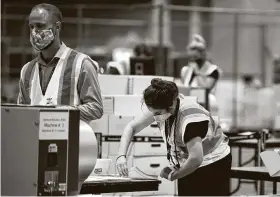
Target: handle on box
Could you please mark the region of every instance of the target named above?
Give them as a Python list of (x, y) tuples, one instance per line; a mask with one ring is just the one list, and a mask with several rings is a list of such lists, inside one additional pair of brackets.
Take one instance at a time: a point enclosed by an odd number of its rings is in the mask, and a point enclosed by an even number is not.
[(160, 147), (162, 145), (158, 144), (151, 144), (151, 147)]
[(150, 167), (155, 168), (160, 167), (160, 164), (150, 164)]

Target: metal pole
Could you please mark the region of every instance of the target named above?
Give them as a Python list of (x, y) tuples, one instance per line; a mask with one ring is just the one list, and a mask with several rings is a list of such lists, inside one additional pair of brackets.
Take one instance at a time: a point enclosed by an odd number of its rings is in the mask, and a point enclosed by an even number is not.
[(174, 5), (168, 5), (167, 8), (174, 11), (188, 11), (203, 12), (207, 12), (225, 14), (234, 14), (232, 15), (240, 14), (259, 15), (263, 15), (267, 16), (272, 15), (280, 15), (280, 11), (276, 9), (272, 10), (251, 9), (239, 9), (227, 8), (209, 7), (190, 6)]
[(234, 82), (232, 96), (232, 120), (233, 126), (237, 126), (237, 93), (238, 87), (237, 83), (238, 77), (238, 66), (239, 58), (238, 49), (239, 43), (238, 45), (239, 39), (239, 16), (238, 14), (234, 14), (234, 25), (233, 44), (233, 78)]
[[(265, 144), (266, 138), (265, 140), (266, 131), (263, 129), (262, 129), (259, 134), (258, 139), (258, 148), (257, 146), (258, 150), (257, 154), (258, 162), (258, 166), (263, 166), (263, 163), (260, 157), (260, 153), (264, 151), (265, 149)], [(264, 181), (258, 181), (258, 189), (257, 194), (260, 195), (264, 195)]]
[(77, 16), (78, 14), (78, 35), (76, 48), (80, 47), (82, 45), (83, 31), (83, 23), (81, 22), (83, 19), (83, 5), (78, 5), (78, 9), (77, 12), (78, 10)]
[(158, 74), (162, 76), (165, 74), (164, 67), (164, 62), (163, 44), (163, 30), (164, 24), (163, 20), (164, 14), (164, 6), (165, 5), (161, 4), (159, 6), (158, 4), (159, 13), (158, 18), (159, 16), (158, 31), (158, 36), (159, 40), (158, 45), (158, 72), (159, 70)]
[(261, 68), (261, 77), (262, 83), (265, 87), (267, 83), (266, 79), (267, 79), (266, 73), (267, 74), (266, 70), (265, 59), (265, 53), (266, 37), (266, 27), (263, 23), (261, 26), (260, 24), (260, 60), (261, 66), (260, 64)]
[[(8, 64), (9, 66), (9, 49), (8, 40), (4, 40), (4, 42), (3, 42), (5, 46), (4, 55), (0, 58), (3, 58), (4, 65), (2, 65), (2, 71), (0, 72), (4, 73), (3, 72), (5, 73), (4, 77), (8, 77), (10, 72), (9, 68)], [(6, 34), (7, 25), (6, 27), (7, 20), (6, 22), (7, 19), (5, 19), (6, 13), (6, 7), (7, 6), (3, 5), (3, 10), (2, 17), (5, 18), (1, 21), (3, 21), (2, 24), (3, 27), (2, 36), (3, 37), (6, 39), (7, 39)]]
[(3, 9), (2, 18), (3, 16), (4, 20), (2, 20), (2, 28), (3, 26), (2, 36), (6, 37), (6, 18), (5, 20), (6, 12), (6, 7), (7, 6), (3, 5)]

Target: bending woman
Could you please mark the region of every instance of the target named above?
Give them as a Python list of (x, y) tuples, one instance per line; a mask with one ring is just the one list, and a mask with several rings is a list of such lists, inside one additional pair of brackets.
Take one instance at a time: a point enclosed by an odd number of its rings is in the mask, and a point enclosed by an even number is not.
[(116, 164), (120, 175), (124, 176), (128, 175), (126, 156), (127, 151), (133, 136), (151, 124), (156, 121), (160, 130), (167, 147), (167, 155), (170, 165), (162, 169), (160, 176), (171, 181), (178, 180), (178, 196), (187, 196), (191, 195), (196, 196), (207, 196), (229, 195), (230, 176), (231, 162), (232, 158), (228, 144), (228, 139), (223, 133), (217, 121), (214, 120), (210, 113), (197, 103), (188, 101), (184, 96), (178, 94), (178, 89), (175, 83), (158, 79), (153, 79), (150, 86), (145, 89), (143, 97), (149, 112), (144, 113), (141, 117), (136, 118), (127, 125), (122, 136), (119, 151), (119, 156)]

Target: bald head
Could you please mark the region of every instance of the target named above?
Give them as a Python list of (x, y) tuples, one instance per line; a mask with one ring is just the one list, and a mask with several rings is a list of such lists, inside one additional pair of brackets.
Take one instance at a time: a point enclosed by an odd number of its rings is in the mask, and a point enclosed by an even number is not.
[(30, 16), (35, 13), (36, 14), (42, 15), (43, 17), (47, 18), (53, 23), (57, 22), (61, 22), (62, 20), (62, 14), (60, 10), (55, 6), (51, 4), (42, 3), (37, 5), (32, 8)]

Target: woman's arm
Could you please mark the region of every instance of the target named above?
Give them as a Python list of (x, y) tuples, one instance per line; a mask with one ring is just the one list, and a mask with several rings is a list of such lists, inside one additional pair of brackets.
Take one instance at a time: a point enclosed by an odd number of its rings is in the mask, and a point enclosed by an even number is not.
[(198, 169), (201, 164), (203, 161), (203, 154), (202, 141), (201, 137), (194, 137), (196, 138), (192, 138), (186, 145), (187, 145), (187, 149), (189, 153), (188, 159), (186, 161), (181, 167), (180, 169), (174, 172), (171, 176), (171, 181), (178, 179), (179, 179), (192, 173), (197, 169)]
[(154, 118), (152, 114), (147, 112), (148, 113), (145, 113), (141, 116), (131, 121), (125, 128), (121, 138), (120, 145), (118, 153), (119, 157), (121, 155), (126, 155), (127, 151), (133, 136), (135, 135), (148, 126), (154, 122)]
[(155, 121), (152, 114), (150, 113), (144, 113), (141, 117), (137, 118), (132, 121), (125, 127), (123, 135), (122, 135), (119, 149), (118, 154), (119, 155), (116, 162), (116, 166), (120, 175), (123, 176), (128, 176), (128, 171), (127, 167), (126, 154), (129, 146), (132, 140), (132, 137)]
[(205, 120), (206, 121), (194, 122), (190, 123), (186, 126), (184, 136), (184, 143), (185, 141), (187, 151), (183, 151), (188, 153), (189, 154), (188, 158), (178, 171), (174, 172), (173, 176), (171, 175), (172, 180), (181, 178), (190, 174), (196, 170), (201, 164), (203, 161), (203, 151), (202, 140), (206, 135), (207, 134), (209, 121)]

